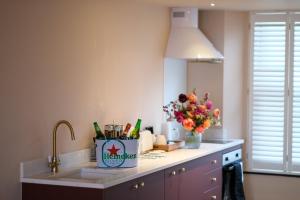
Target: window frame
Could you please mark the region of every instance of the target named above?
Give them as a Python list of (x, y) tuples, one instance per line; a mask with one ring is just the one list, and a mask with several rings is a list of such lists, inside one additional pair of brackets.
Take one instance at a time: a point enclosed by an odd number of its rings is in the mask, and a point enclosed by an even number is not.
[[(246, 138), (247, 142), (246, 165), (246, 171), (250, 172), (259, 173), (275, 174), (284, 175), (293, 175), (300, 176), (300, 165), (298, 172), (293, 171), (292, 154), (292, 128), (293, 122), (292, 118), (293, 112), (293, 80), (294, 58), (294, 22), (300, 22), (300, 12), (296, 12), (282, 11), (276, 12), (268, 11), (266, 12), (262, 11), (257, 12), (250, 12), (249, 25), (249, 38), (248, 42), (249, 48), (249, 57), (248, 78), (247, 82), (248, 87), (247, 91), (248, 95), (247, 100), (247, 131), (248, 133)], [(267, 169), (253, 169), (252, 150), (253, 145), (252, 140), (252, 126), (253, 92), (253, 76), (254, 42), (254, 22), (271, 22), (273, 21), (275, 22), (282, 21), (286, 22), (286, 33), (285, 56), (285, 71), (284, 112), (284, 125), (283, 164), (283, 171)]]

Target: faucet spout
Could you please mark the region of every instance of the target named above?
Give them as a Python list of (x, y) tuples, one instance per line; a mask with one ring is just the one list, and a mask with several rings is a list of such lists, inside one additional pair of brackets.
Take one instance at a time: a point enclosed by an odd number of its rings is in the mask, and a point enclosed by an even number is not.
[(55, 172), (54, 173), (58, 172), (58, 165), (60, 164), (57, 155), (56, 141), (57, 135), (57, 131), (58, 127), (62, 124), (64, 124), (69, 128), (71, 136), (71, 140), (75, 140), (75, 136), (73, 128), (70, 122), (69, 122), (65, 120), (62, 120), (57, 122), (53, 130), (53, 147), (52, 151), (53, 153), (51, 158), (51, 162), (49, 164), (50, 169), (51, 167), (51, 172)]

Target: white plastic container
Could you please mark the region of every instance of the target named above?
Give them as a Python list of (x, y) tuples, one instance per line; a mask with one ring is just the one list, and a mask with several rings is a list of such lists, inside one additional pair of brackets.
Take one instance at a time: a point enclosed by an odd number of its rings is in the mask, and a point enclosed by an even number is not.
[(103, 168), (123, 168), (136, 167), (137, 165), (138, 147), (139, 141), (134, 139), (132, 140), (123, 140), (113, 139), (111, 140), (96, 140), (96, 152), (97, 166)]

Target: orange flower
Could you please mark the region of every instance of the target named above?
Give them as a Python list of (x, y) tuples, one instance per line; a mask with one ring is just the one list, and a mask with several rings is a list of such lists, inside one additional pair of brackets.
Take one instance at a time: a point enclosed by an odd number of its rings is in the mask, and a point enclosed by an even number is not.
[(205, 129), (204, 130), (203, 126), (199, 126), (196, 128), (196, 132), (199, 133), (203, 133)]
[(197, 101), (197, 96), (193, 93), (192, 93), (188, 95), (188, 100), (192, 103), (196, 103)]
[(213, 116), (217, 118), (219, 118), (220, 114), (220, 110), (218, 108), (213, 111)]
[(206, 129), (210, 127), (211, 123), (212, 122), (208, 119), (206, 120), (205, 120), (203, 124), (203, 128)]
[(182, 125), (183, 123), (183, 126), (186, 130), (191, 131), (193, 128), (195, 124), (193, 120), (189, 118), (184, 120), (183, 119)]
[(201, 112), (205, 112), (206, 110), (206, 106), (204, 105), (200, 105), (199, 108)]

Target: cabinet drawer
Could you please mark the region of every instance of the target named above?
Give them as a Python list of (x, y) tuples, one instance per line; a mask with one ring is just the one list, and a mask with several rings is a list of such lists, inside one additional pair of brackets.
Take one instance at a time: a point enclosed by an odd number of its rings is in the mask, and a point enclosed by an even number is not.
[(216, 186), (216, 187), (212, 189), (207, 191), (208, 192), (205, 192), (203, 196), (203, 200), (221, 200), (222, 198), (222, 191), (221, 186)]
[(217, 152), (219, 153), (216, 153), (212, 155), (207, 156), (203, 158), (200, 158), (202, 162), (202, 166), (201, 166), (203, 173), (206, 173), (222, 167), (222, 152)]
[(217, 168), (219, 169), (215, 169), (215, 170), (208, 173), (204, 175), (203, 180), (203, 191), (207, 191), (219, 185), (222, 185), (222, 168)]

